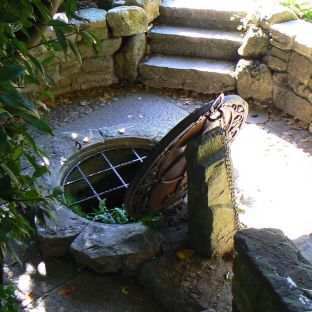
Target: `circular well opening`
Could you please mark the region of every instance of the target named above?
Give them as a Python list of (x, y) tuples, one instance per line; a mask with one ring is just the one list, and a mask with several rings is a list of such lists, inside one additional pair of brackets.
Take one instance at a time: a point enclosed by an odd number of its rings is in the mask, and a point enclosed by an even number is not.
[(62, 180), (62, 184), (64, 188), (64, 196), (68, 206), (75, 212), (81, 212), (88, 215), (99, 209), (99, 203), (105, 200), (105, 207), (109, 210), (123, 207), (126, 191), (132, 179), (149, 153), (152, 147), (151, 143), (145, 145), (143, 141), (138, 144), (125, 144), (122, 141), (109, 147), (97, 148), (89, 151), (87, 156), (83, 154), (74, 161), (72, 161), (71, 165), (64, 175)]

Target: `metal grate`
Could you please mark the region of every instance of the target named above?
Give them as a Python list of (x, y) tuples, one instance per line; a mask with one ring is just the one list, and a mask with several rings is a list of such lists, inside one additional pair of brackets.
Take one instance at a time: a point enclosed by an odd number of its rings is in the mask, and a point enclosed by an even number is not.
[(149, 152), (149, 149), (139, 148), (111, 148), (93, 154), (79, 161), (71, 167), (65, 175), (63, 182), (64, 191), (72, 195), (74, 199), (70, 206), (81, 204), (85, 210), (92, 209), (88, 206), (96, 205), (106, 197), (108, 209), (123, 205), (124, 195), (133, 176), (142, 164)]

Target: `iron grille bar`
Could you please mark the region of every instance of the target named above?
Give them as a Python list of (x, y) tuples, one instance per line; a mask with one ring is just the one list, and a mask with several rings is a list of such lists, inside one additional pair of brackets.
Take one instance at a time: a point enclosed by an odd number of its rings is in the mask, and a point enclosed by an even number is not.
[[(136, 159), (126, 162), (120, 164), (115, 166), (115, 168), (120, 168), (131, 164), (134, 163), (139, 162), (137, 161), (143, 162), (143, 161), (147, 156), (140, 157), (139, 155), (140, 159)], [(104, 169), (88, 175), (85, 176), (88, 178), (89, 178), (112, 170), (111, 166), (110, 168), (106, 168)], [(84, 180), (84, 178), (83, 177), (65, 183), (64, 186), (67, 186), (80, 181)], [(65, 182), (68, 176), (72, 171), (72, 169), (66, 176), (64, 180)]]
[(80, 165), (76, 165), (77, 168), (80, 174), (81, 174), (85, 181), (91, 189), (96, 198), (100, 201), (101, 201), (101, 199), (96, 191), (93, 187), (91, 183), (84, 173), (83, 172), (79, 166)]
[[(123, 185), (104, 191), (97, 194), (97, 195), (101, 196), (111, 192), (125, 188), (127, 188), (129, 184), (125, 184), (127, 185)], [(79, 200), (72, 204), (69, 205), (72, 206), (82, 203), (91, 199), (97, 198), (96, 197), (96, 195), (92, 195), (94, 196), (90, 196)]]
[(132, 151), (140, 162), (143, 163), (144, 158), (146, 158), (146, 156), (144, 157), (143, 155), (143, 158), (139, 155), (135, 149), (132, 149)]
[(109, 160), (104, 153), (105, 152), (101, 152), (101, 154), (106, 161), (109, 165), (113, 171), (119, 179), (122, 184), (126, 187), (128, 186), (120, 175), (117, 171), (113, 165)]

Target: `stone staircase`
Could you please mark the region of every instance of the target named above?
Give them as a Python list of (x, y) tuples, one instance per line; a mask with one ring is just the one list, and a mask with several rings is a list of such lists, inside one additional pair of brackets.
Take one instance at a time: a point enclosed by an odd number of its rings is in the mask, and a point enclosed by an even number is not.
[(240, 1), (221, 0), (217, 1), (207, 0), (163, 0), (160, 9), (160, 15), (157, 21), (157, 25), (150, 30), (148, 34), (149, 45), (151, 54), (139, 65), (140, 79), (143, 85), (160, 88), (164, 87), (171, 88), (179, 88), (198, 91), (205, 93), (218, 93), (235, 89), (235, 82), (234, 73), (238, 57), (237, 51), (243, 39), (237, 29), (239, 21), (233, 21), (232, 17), (236, 15), (245, 16), (248, 7)]

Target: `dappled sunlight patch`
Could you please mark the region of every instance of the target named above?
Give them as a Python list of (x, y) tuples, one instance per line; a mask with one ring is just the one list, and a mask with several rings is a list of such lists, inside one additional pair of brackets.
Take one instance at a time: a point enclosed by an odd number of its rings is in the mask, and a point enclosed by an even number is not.
[(266, 131), (257, 125), (247, 125), (242, 131), (232, 148), (233, 161), (238, 177), (236, 182), (238, 190), (239, 198), (246, 207), (245, 213), (241, 215), (241, 220), (249, 227), (273, 227), (281, 229), (289, 237), (294, 238), (311, 232), (312, 226), (311, 195), (311, 183), (310, 172), (312, 172), (312, 156), (301, 149), (283, 139), (277, 135)]

